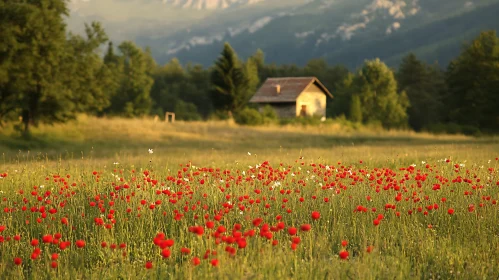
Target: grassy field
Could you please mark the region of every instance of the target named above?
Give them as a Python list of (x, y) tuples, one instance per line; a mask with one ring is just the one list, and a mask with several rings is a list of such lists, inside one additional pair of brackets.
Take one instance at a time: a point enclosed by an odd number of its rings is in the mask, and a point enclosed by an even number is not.
[(178, 122), (174, 124), (144, 120), (103, 119), (81, 116), (78, 121), (62, 125), (44, 126), (35, 129), (31, 140), (20, 139), (9, 126), (0, 133), (0, 203), (3, 210), (0, 216), (0, 274), (2, 278), (141, 279), (147, 278), (230, 279), (495, 279), (499, 276), (498, 175), (499, 138), (477, 138), (461, 136), (436, 136), (397, 131), (380, 131), (364, 128), (356, 130), (336, 124), (313, 127), (293, 126), (241, 127), (229, 122), (188, 123)]

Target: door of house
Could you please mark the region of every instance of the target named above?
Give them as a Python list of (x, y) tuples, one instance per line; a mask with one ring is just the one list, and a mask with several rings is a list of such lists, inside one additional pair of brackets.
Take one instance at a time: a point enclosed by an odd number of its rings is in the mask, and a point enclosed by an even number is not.
[(301, 116), (307, 116), (307, 105), (301, 105), (300, 117)]

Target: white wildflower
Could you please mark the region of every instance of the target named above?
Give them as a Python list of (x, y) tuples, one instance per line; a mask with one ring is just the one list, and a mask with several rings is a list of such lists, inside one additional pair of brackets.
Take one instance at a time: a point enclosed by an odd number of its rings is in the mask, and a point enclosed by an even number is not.
[(148, 150), (149, 154), (153, 154), (153, 149), (150, 149)]
[(424, 165), (424, 164), (427, 162), (423, 161), (420, 163)]
[(116, 165), (120, 164), (117, 162), (112, 163), (115, 165)]
[(460, 164), (459, 166), (461, 167), (465, 167), (465, 164)]
[(184, 178), (184, 181), (189, 182), (189, 178)]
[(245, 171), (242, 171), (242, 175), (246, 175)]
[(412, 167), (416, 167), (416, 164), (411, 164), (410, 166)]
[(248, 152), (248, 155), (251, 156), (251, 154), (252, 153)]

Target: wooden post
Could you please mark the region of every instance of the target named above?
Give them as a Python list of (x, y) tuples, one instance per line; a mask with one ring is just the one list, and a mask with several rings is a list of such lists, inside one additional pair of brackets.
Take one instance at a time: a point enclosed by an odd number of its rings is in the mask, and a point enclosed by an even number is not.
[(175, 113), (173, 112), (166, 112), (165, 116), (165, 120), (166, 122), (170, 122), (170, 116), (171, 118), (171, 122), (174, 123), (175, 121)]

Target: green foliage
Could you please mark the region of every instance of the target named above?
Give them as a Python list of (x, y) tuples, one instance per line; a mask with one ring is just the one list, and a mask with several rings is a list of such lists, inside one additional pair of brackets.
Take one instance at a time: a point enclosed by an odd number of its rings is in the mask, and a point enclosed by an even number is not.
[(499, 123), (499, 94), (497, 94), (499, 86), (499, 39), (496, 35), (496, 31), (488, 31), (482, 33), (470, 44), (465, 48), (458, 58), (455, 59), (449, 66), (447, 72), (447, 82), (449, 89), (449, 93), (445, 100), (445, 104), (450, 108), (449, 113), (449, 119), (461, 124), (476, 127), (488, 131), (498, 131)]
[(460, 134), (474, 136), (481, 136), (483, 135), (479, 128), (478, 128), (474, 126), (466, 125), (461, 125), (456, 123), (450, 122), (452, 123), (433, 123), (424, 128), (423, 130), (434, 134)]
[(239, 112), (234, 115), (234, 119), (238, 124), (254, 126), (256, 125), (260, 125), (264, 123), (264, 118), (260, 112), (258, 112), (258, 110), (246, 107)]
[(358, 123), (362, 122), (362, 110), (360, 98), (358, 95), (352, 95), (351, 100), (349, 115), (349, 120), (351, 120), (353, 122), (358, 122)]
[(418, 131), (430, 124), (440, 122), (444, 116), (442, 99), (446, 89), (444, 73), (436, 66), (430, 66), (417, 59), (414, 54), (409, 54), (403, 59), (401, 64), (397, 73), (397, 80), (399, 89), (406, 92), (411, 105), (407, 111), (410, 126)]
[[(225, 43), (221, 55), (215, 63), (211, 76), (211, 80), (212, 86), (211, 95), (215, 108), (229, 111), (236, 113), (246, 105), (252, 94), (249, 90), (250, 88), (250, 79), (247, 75), (248, 70), (252, 71), (254, 66), (250, 66), (250, 69), (245, 70), (241, 64), (236, 54), (232, 48), (228, 43)], [(250, 77), (253, 79), (251, 82), (254, 85), (254, 77)]]
[(176, 119), (190, 121), (195, 120), (199, 120), (202, 118), (201, 117), (198, 112), (196, 107), (194, 104), (185, 102), (181, 100), (178, 100), (175, 105), (175, 109), (174, 110), (176, 118)]
[(71, 34), (66, 34), (64, 18), (68, 13), (66, 2), (61, 0), (38, 0), (27, 3), (5, 2), (0, 3), (0, 29), (5, 31), (0, 48), (0, 102), (0, 121), (6, 117), (12, 118), (15, 114), (21, 114), (24, 126), (24, 130), (27, 134), (30, 126), (43, 122), (62, 122), (75, 118), (75, 113), (98, 111), (107, 105), (107, 97), (101, 86), (107, 76), (107, 72), (98, 55), (97, 51), (101, 44), (108, 41), (104, 31), (97, 22), (85, 27), (87, 39)]
[(133, 43), (128, 41), (121, 43), (119, 48), (121, 55), (117, 57), (113, 57), (108, 50), (108, 56), (104, 59), (108, 61), (108, 66), (112, 69), (111, 71), (114, 75), (115, 81), (110, 89), (115, 90), (112, 94), (111, 99), (111, 105), (106, 111), (112, 114), (123, 114), (128, 117), (142, 116), (148, 114), (152, 105), (152, 100), (150, 96), (150, 91), (153, 84), (153, 80), (148, 73), (148, 69), (150, 62), (144, 52)]
[(409, 105), (407, 95), (403, 92), (397, 94), (397, 83), (391, 70), (382, 62), (378, 59), (374, 60), (366, 61), (364, 65), (355, 78), (353, 84), (360, 98), (362, 106), (362, 115), (365, 123), (370, 123), (374, 121), (379, 121), (385, 128), (396, 128), (405, 127), (407, 123), (407, 117), (406, 110)]

